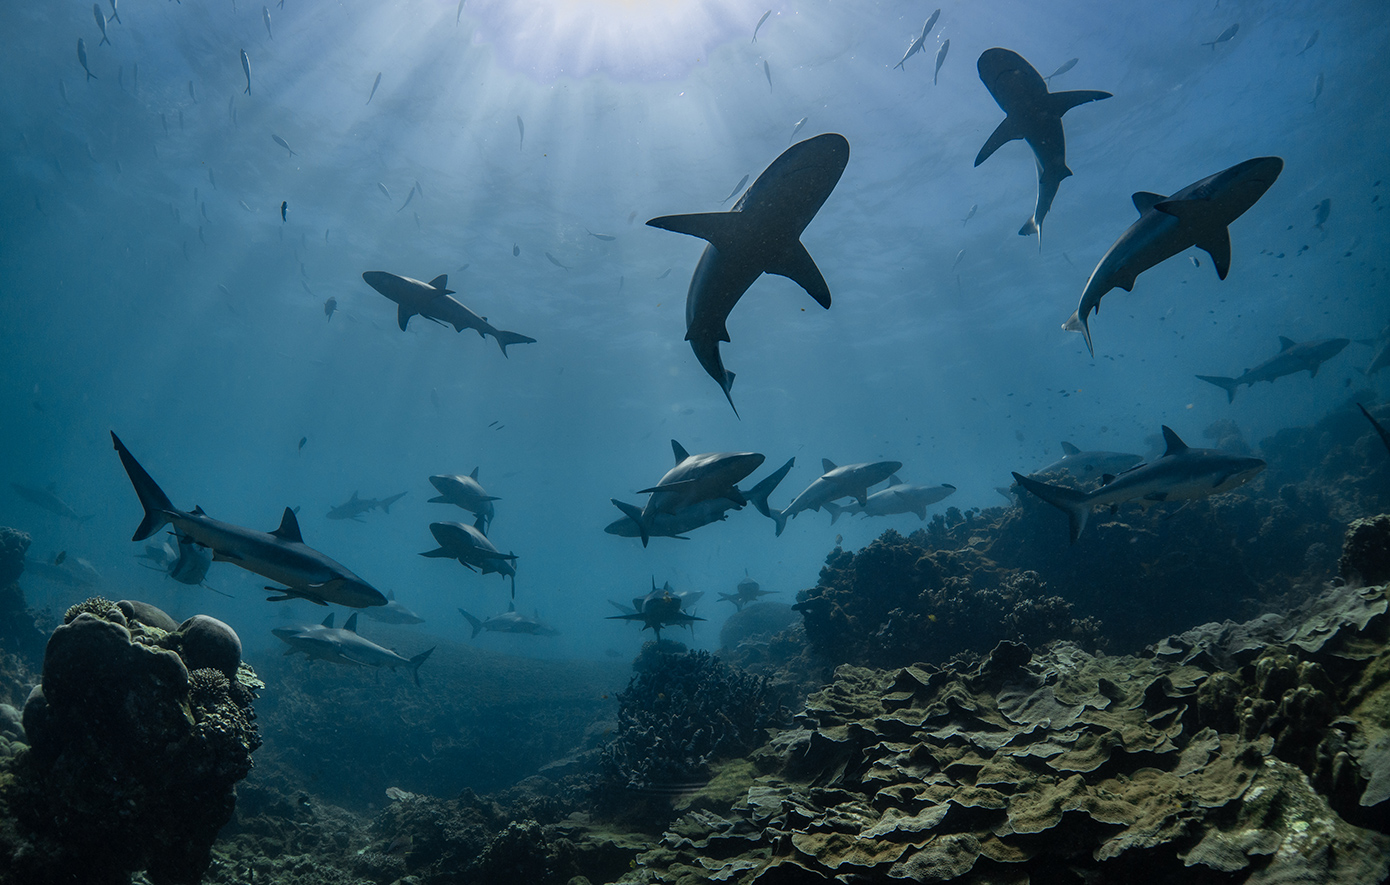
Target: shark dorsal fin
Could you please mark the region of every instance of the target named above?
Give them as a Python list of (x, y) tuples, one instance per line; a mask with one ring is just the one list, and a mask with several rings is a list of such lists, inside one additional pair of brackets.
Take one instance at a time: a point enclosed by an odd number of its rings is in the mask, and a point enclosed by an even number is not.
[(828, 473), (836, 468), (836, 465), (830, 459), (823, 458), (822, 460), (823, 472)]
[(1279, 339), (1281, 347), (1281, 352), (1289, 349), (1295, 346), (1296, 342), (1284, 336), (1279, 336)]
[(358, 499), (358, 490), (354, 490), (350, 500), (355, 501), (359, 500)]
[(669, 583), (669, 581), (665, 581), (663, 585), (663, 592), (668, 593), (672, 593), (673, 589)]
[(1061, 446), (1065, 456), (1070, 456), (1075, 455), (1080, 453), (1080, 449), (1071, 443), (1066, 441), (1062, 441)]
[(283, 541), (302, 544), (303, 540), (295, 513), (286, 506), (280, 527), (270, 534)]
[(195, 505), (195, 509), (191, 512), (195, 515), (205, 515), (205, 511), (201, 507), (200, 505)]
[(354, 612), (345, 623), (343, 629), (349, 632), (357, 633), (357, 625), (358, 613)]
[(1157, 204), (1167, 199), (1166, 196), (1150, 192), (1139, 191), (1132, 194), (1132, 201), (1137, 211), (1142, 214), (1152, 209)]
[(479, 467), (476, 466), (470, 474), (470, 477), (476, 481), (478, 478), (479, 471)]
[(896, 474), (892, 474), (889, 478), (888, 483), (889, 488), (902, 484), (902, 482)]
[(1162, 431), (1166, 445), (1164, 457), (1177, 454), (1185, 451), (1189, 448), (1178, 436), (1172, 429), (1164, 424)]
[(335, 613), (330, 613), (324, 620), (321, 625), (322, 627), (332, 629), (334, 622)]
[(689, 452), (677, 441), (672, 438), (671, 445), (676, 463), (678, 464), (689, 458)]
[(430, 281), (429, 285), (436, 289), (443, 290), (447, 288), (447, 274), (442, 274)]

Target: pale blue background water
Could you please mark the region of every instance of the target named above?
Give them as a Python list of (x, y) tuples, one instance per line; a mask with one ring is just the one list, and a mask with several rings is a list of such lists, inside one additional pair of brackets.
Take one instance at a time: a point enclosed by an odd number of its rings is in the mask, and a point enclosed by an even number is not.
[[(818, 474), (820, 461), (902, 460), (904, 481), (960, 487), (941, 508), (1001, 505), (994, 487), (1058, 457), (1058, 442), (1144, 453), (1163, 422), (1197, 445), (1213, 420), (1233, 417), (1252, 444), (1280, 427), (1313, 421), (1358, 386), (1371, 349), (1355, 343), (1321, 371), (1226, 397), (1193, 374), (1235, 374), (1275, 353), (1278, 337), (1372, 337), (1386, 322), (1387, 228), (1373, 183), (1387, 173), (1390, 20), (1379, 2), (946, 3), (926, 51), (892, 70), (936, 2), (777, 3), (754, 44), (748, 39), (768, 2), (503, 4), (435, 2), (287, 2), (267, 36), (258, 2), (127, 0), (103, 47), (88, 3), (0, 4), (0, 458), (5, 480), (57, 488), (91, 523), (64, 523), (0, 489), (0, 522), (32, 531), (39, 558), (61, 549), (90, 560), (106, 575), (102, 591), (227, 618), (256, 646), (282, 618), (320, 620), (320, 608), (264, 603), (258, 578), (219, 564), (208, 580), (236, 601), (181, 587), (134, 564), (139, 507), (106, 435), (114, 428), (178, 505), (268, 531), (285, 505), (300, 505), (304, 538), (430, 618), (422, 630), (463, 637), (457, 605), (484, 616), (506, 608), (506, 583), (415, 555), (433, 546), (427, 523), (467, 514), (429, 503), (428, 475), (473, 469), (499, 501), (493, 540), (520, 556), (517, 600), (566, 632), (559, 640), (486, 638), (497, 647), (554, 656), (637, 649), (637, 629), (600, 618), (656, 581), (707, 592), (695, 644), (712, 648), (729, 606), (712, 602), (747, 571), (786, 601), (812, 583), (837, 533), (853, 548), (916, 517), (859, 521), (803, 513), (780, 539), (751, 508), (684, 541), (615, 540), (601, 529), (619, 514), (607, 501), (654, 483), (670, 465), (670, 437), (694, 451), (753, 450), (768, 455), (755, 480), (794, 454), (799, 463), (772, 500), (783, 505)], [(641, 225), (655, 215), (712, 210), (746, 172), (756, 176), (784, 149), (800, 117), (803, 137), (837, 130), (852, 144), (847, 173), (803, 238), (835, 295), (828, 313), (780, 276), (759, 280), (729, 320), (738, 421), (683, 342), (685, 289), (704, 243)], [(1172, 191), (1246, 158), (1272, 154), (1288, 163), (1276, 186), (1231, 229), (1234, 259), (1226, 282), (1181, 256), (1141, 276), (1135, 293), (1110, 292), (1092, 323), (1098, 358), (1061, 326), (1104, 249), (1134, 220), (1131, 191)], [(979, 53), (994, 45), (1016, 49), (1045, 75), (1073, 56), (1081, 59), (1053, 88), (1110, 90), (1116, 96), (1065, 116), (1070, 168), (1039, 243), (1014, 234), (1033, 209), (1036, 175), (1029, 149), (1015, 141), (977, 169), (972, 158), (1003, 116), (974, 70)], [(447, 272), (459, 298), (498, 325), (539, 338), (503, 359), (494, 343), (416, 320), (401, 334), (393, 306), (360, 280), (370, 268), (426, 279)], [(410, 490), (389, 516), (368, 514), (363, 525), (321, 518), (356, 489), (369, 498)], [(82, 595), (29, 584), (40, 602), (64, 606)], [(85, 83), (74, 50), (81, 35), (96, 79)], [(932, 62), (944, 38), (952, 45), (934, 88)], [(1314, 229), (1314, 206), (1332, 199), (1325, 232)], [(246, 96), (238, 52), (251, 56), (252, 94)], [(1202, 47), (1234, 22), (1241, 28), (1230, 43)], [(340, 313), (327, 323), (321, 304), (332, 295)], [(416, 179), (423, 193), (397, 212)]]

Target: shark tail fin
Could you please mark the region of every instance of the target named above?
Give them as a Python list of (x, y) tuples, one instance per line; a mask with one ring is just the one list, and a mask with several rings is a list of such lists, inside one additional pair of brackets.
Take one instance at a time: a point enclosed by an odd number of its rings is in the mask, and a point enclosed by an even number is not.
[(515, 344), (535, 343), (536, 339), (514, 332), (499, 329), (490, 333), (497, 342), (504, 356), (507, 356), (507, 346)]
[(1221, 376), (1212, 376), (1196, 375), (1197, 378), (1204, 381), (1222, 388), (1227, 392), (1228, 398), (1228, 403), (1232, 403), (1239, 384), (1238, 379)]
[(459, 607), (459, 611), (470, 624), (472, 631), (471, 638), (475, 638), (483, 630), (483, 626), (480, 620), (463, 609)]
[(634, 521), (638, 527), (643, 547), (647, 547), (650, 539), (649, 528), (643, 519), (643, 511), (633, 505), (621, 502), (616, 499), (609, 500), (630, 519)]
[(135, 459), (113, 431), (111, 435), (114, 446), (130, 479), (144, 510), (144, 516), (131, 541), (141, 541), (149, 538), (169, 523), (170, 514), (175, 511), (171, 502), (153, 479)]
[(412, 674), (414, 681), (417, 686), (421, 685), (419, 674), (419, 668), (429, 657), (436, 648), (433, 647), (409, 659), (409, 663), (412, 670)]
[(390, 505), (398, 500), (408, 492), (403, 492), (389, 497), (381, 502), (381, 507), (384, 513), (389, 513), (389, 509)]
[(1084, 529), (1087, 522), (1091, 508), (1086, 494), (1075, 490), (1040, 482), (1013, 472), (1014, 480), (1025, 489), (1053, 506), (1064, 511), (1069, 516), (1070, 542), (1074, 544)]
[(783, 532), (786, 526), (788, 517), (786, 511), (772, 511), (770, 514), (776, 525), (775, 535), (779, 537)]
[(745, 496), (762, 515), (773, 518), (768, 502), (768, 497), (786, 476), (794, 463), (794, 456), (775, 472), (766, 477), (746, 492)]
[(1082, 318), (1078, 309), (1067, 321), (1061, 328), (1068, 331), (1079, 331), (1082, 333), (1089, 352), (1094, 358), (1094, 350), (1089, 329), (1088, 323), (1086, 318)]
[(833, 502), (828, 502), (821, 506), (831, 514), (831, 525), (833, 526), (843, 512), (843, 507)]

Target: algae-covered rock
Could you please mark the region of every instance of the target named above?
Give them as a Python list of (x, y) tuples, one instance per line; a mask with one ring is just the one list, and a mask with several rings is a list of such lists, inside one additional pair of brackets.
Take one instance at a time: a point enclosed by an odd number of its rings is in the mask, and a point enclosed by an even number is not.
[(1344, 543), (1344, 548), (1339, 567), (1343, 579), (1364, 584), (1381, 584), (1390, 581), (1390, 514), (1382, 514), (1376, 517), (1356, 520), (1349, 526)]

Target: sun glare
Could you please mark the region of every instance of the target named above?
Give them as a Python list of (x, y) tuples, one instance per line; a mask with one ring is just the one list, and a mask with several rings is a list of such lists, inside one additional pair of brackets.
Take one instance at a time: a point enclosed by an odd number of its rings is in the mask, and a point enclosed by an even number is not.
[(562, 77), (579, 78), (600, 72), (617, 80), (674, 79), (707, 60), (712, 49), (736, 37), (750, 35), (763, 10), (756, 5), (766, 0), (530, 0), (476, 0), (464, 8), (476, 25), (474, 41), (494, 46), (500, 63), (546, 82)]

